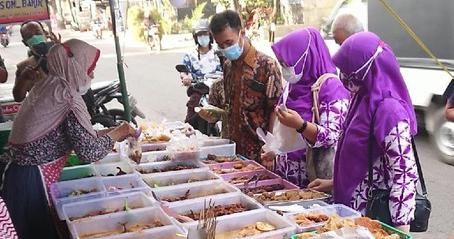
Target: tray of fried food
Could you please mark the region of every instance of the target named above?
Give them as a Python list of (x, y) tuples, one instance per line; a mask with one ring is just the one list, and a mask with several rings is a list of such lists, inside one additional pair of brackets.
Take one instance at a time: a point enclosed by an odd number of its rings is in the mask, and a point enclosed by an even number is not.
[(297, 202), (311, 200), (328, 200), (331, 196), (325, 193), (310, 189), (293, 189), (291, 190), (286, 190), (275, 192), (270, 192), (258, 194), (252, 196), (258, 201), (264, 205), (269, 205), (282, 203), (287, 202)]
[(361, 216), (360, 213), (344, 205), (337, 204), (305, 210), (301, 212), (297, 212), (287, 213), (283, 216), (296, 224), (299, 232), (305, 232), (315, 230), (319, 233), (330, 231), (344, 227), (351, 227), (356, 225), (353, 219)]
[(232, 173), (243, 172), (261, 170), (265, 169), (263, 166), (252, 160), (245, 160), (241, 161), (235, 162), (230, 162), (215, 164), (209, 164), (208, 166), (212, 172), (219, 174), (227, 174)]
[(240, 162), (244, 160), (243, 158), (237, 155), (231, 156), (225, 156), (212, 154), (208, 154), (206, 159), (202, 159), (201, 161), (206, 164), (217, 164), (229, 162)]
[(355, 218), (355, 224), (366, 228), (371, 232), (376, 239), (412, 239), (412, 236), (395, 228), (383, 223), (376, 220), (373, 220), (367, 217), (358, 217), (360, 218)]

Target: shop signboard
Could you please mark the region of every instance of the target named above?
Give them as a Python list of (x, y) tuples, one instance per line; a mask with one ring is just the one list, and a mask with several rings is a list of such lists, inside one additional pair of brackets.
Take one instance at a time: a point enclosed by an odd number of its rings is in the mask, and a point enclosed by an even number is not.
[(18, 23), (22, 22), (26, 20), (49, 20), (49, 13), (48, 4), (47, 0), (0, 0), (0, 24)]

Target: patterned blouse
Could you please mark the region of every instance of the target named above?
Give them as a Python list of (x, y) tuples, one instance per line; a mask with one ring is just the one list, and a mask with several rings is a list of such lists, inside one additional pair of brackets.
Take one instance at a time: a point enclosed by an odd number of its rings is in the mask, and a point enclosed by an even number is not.
[[(23, 166), (36, 165), (48, 163), (64, 156), (69, 152), (74, 149), (80, 160), (87, 162), (93, 162), (101, 159), (107, 155), (114, 146), (114, 142), (108, 134), (105, 135), (99, 138), (90, 134), (78, 121), (74, 113), (71, 112), (63, 122), (56, 128), (34, 142), (18, 145), (9, 144), (8, 148), (13, 162)], [(3, 161), (8, 159), (2, 158)]]
[(208, 52), (204, 54), (200, 54), (196, 48), (191, 52), (184, 55), (183, 59), (183, 63), (192, 71), (190, 72), (194, 74), (198, 77), (202, 77), (208, 73), (214, 73), (218, 71), (222, 71), (219, 58), (215, 55), (215, 51), (212, 47)]
[[(409, 120), (405, 120), (400, 122), (391, 130), (382, 143), (382, 147), (386, 153), (376, 161), (373, 167), (373, 187), (376, 188), (390, 190), (390, 208), (391, 216), (394, 226), (409, 225), (414, 218), (416, 186), (418, 178), (417, 168), (411, 143), (410, 127)], [(351, 205), (352, 208), (361, 212), (364, 214), (367, 201), (367, 194), (369, 190), (368, 185), (368, 178), (366, 174), (365, 178), (355, 190), (352, 196)]]
[[(258, 51), (251, 44), (251, 46), (245, 57), (234, 62), (227, 60), (224, 66), (224, 79), (222, 85), (213, 86), (210, 95), (219, 95), (214, 97), (209, 98), (210, 104), (222, 108), (226, 111), (226, 116), (223, 123), (223, 137), (233, 140), (237, 145), (237, 152), (251, 159), (260, 160), (261, 148), (263, 144), (259, 139), (256, 133), (256, 129), (260, 127), (265, 130), (269, 129), (270, 114), (274, 111), (274, 108), (282, 91), (281, 73), (274, 59)], [(224, 91), (222, 94), (222, 87)]]
[[(316, 125), (317, 129), (316, 142), (309, 147), (315, 148), (336, 146), (341, 133), (345, 120), (348, 111), (349, 101), (348, 99), (340, 99), (329, 102), (320, 102), (319, 112), (320, 114), (320, 124)], [(305, 155), (305, 150), (300, 150), (288, 154), (278, 155), (276, 159), (275, 168), (276, 173), (293, 183), (301, 187), (305, 187), (309, 182), (307, 178), (305, 167), (306, 162)]]

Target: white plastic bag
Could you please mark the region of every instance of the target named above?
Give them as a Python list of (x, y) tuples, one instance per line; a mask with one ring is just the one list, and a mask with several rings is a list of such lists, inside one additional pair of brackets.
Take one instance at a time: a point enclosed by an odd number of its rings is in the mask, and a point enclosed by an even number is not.
[(276, 142), (277, 148), (280, 152), (285, 153), (294, 151), (307, 148), (306, 147), (306, 143), (301, 134), (296, 131), (295, 129), (291, 128), (280, 123), (278, 119), (276, 119), (273, 126), (273, 134)]

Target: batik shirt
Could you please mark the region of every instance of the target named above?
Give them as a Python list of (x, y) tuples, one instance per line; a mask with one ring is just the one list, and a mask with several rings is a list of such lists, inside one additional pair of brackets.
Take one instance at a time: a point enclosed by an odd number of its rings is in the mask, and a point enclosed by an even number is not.
[[(75, 115), (71, 112), (65, 120), (55, 129), (51, 131), (37, 140), (29, 143), (18, 145), (9, 145), (8, 149), (12, 162), (22, 165), (35, 165), (46, 164), (64, 156), (69, 152), (74, 149), (80, 160), (87, 162), (91, 162), (99, 160), (106, 156), (114, 146), (114, 142), (108, 134), (98, 138), (89, 133), (78, 121)], [(9, 160), (9, 158), (2, 158), (2, 160)]]
[[(349, 99), (339, 99), (331, 102), (320, 102), (319, 110), (320, 118), (320, 124), (316, 125), (317, 129), (316, 140), (313, 145), (308, 145), (315, 148), (336, 146), (342, 130), (348, 110)], [(307, 151), (303, 150), (299, 150), (290, 153), (276, 156), (275, 172), (289, 181), (301, 187), (305, 187), (309, 183), (307, 177), (305, 169), (306, 159), (305, 155)]]
[(197, 49), (196, 49), (191, 52), (184, 55), (183, 62), (191, 71), (197, 77), (202, 77), (208, 73), (214, 73), (218, 71), (222, 71), (219, 58), (214, 54), (215, 50), (211, 49), (204, 54), (200, 54)]
[[(225, 110), (226, 114), (223, 124), (223, 137), (228, 138), (236, 142), (237, 147), (236, 152), (254, 160), (260, 160), (261, 148), (263, 144), (259, 139), (256, 133), (256, 129), (260, 127), (266, 132), (269, 128), (270, 115), (274, 110), (274, 108), (282, 91), (281, 75), (275, 60), (268, 56), (258, 51), (252, 46), (251, 46), (245, 57), (234, 62), (227, 60), (224, 66), (224, 77), (223, 81), (224, 99), (219, 100), (219, 96), (215, 99), (210, 98), (210, 103)], [(217, 94), (214, 90), (210, 95)]]
[[(398, 123), (389, 133), (384, 139), (381, 146), (386, 153), (375, 162), (373, 169), (373, 188), (390, 190), (390, 208), (391, 216), (394, 226), (409, 225), (414, 218), (416, 186), (418, 178), (417, 169), (411, 142), (410, 127), (409, 120), (405, 120)], [(368, 183), (368, 177), (367, 174), (365, 178), (355, 190), (352, 196), (351, 205), (353, 209), (361, 211), (364, 215), (367, 201), (367, 195), (369, 190)]]

